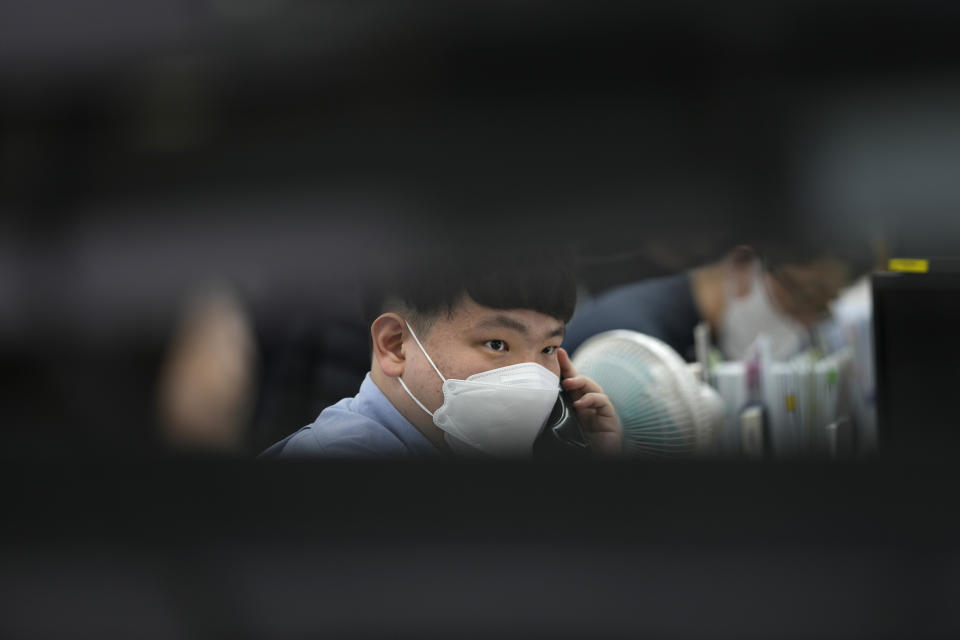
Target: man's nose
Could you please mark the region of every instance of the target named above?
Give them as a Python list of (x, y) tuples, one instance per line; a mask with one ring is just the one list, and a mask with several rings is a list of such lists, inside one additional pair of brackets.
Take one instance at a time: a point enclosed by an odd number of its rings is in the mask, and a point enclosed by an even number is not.
[(539, 363), (539, 349), (532, 348), (530, 349), (514, 350), (514, 356), (510, 361), (510, 365), (526, 363), (532, 362)]

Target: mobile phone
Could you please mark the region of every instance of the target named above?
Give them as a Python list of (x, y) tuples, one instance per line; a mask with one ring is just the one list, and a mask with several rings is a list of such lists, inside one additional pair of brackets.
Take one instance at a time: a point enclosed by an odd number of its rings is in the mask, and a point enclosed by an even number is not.
[(542, 431), (534, 443), (533, 454), (535, 458), (548, 459), (569, 459), (588, 458), (591, 453), (590, 443), (585, 436), (568, 391), (564, 389), (559, 394), (555, 405)]

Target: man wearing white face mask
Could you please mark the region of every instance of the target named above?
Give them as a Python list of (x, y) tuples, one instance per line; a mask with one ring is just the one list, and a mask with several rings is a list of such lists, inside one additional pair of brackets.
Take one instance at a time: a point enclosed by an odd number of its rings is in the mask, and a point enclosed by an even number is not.
[(356, 396), (347, 398), (324, 410), (316, 421), (266, 450), (265, 456), (317, 456), (352, 457), (460, 455), (474, 457), (528, 457), (563, 387), (570, 393), (578, 417), (596, 455), (620, 453), (621, 429), (612, 405), (597, 383), (578, 374), (560, 344), (575, 302), (575, 282), (561, 259), (526, 251), (458, 251), (454, 253), (433, 250), (406, 257), (396, 277), (377, 298), (370, 328), (372, 357), (370, 371)]
[[(722, 310), (714, 315), (720, 319), (714, 321), (719, 337), (719, 345), (726, 358), (735, 360), (744, 358), (752, 344), (760, 334), (769, 337), (773, 358), (786, 359), (808, 344), (810, 327), (826, 310), (827, 304), (837, 293), (845, 281), (846, 271), (839, 265), (820, 262), (804, 267), (794, 265), (781, 270), (777, 275), (787, 279), (787, 284), (765, 270), (758, 259), (747, 249), (738, 247), (723, 265), (723, 279), (724, 301)], [(804, 285), (812, 282), (821, 285), (819, 291), (808, 292)], [(702, 289), (710, 285), (701, 274), (699, 285)], [(806, 276), (807, 282), (797, 276)]]
[(849, 279), (849, 270), (845, 263), (835, 258), (823, 257), (782, 264), (772, 272), (764, 269), (760, 259), (750, 247), (740, 246), (721, 260), (682, 274), (637, 282), (612, 288), (593, 298), (582, 301), (569, 325), (564, 345), (572, 351), (591, 335), (611, 329), (632, 329), (664, 340), (684, 357), (693, 357), (693, 328), (702, 320), (709, 323), (725, 356), (730, 359), (742, 358), (756, 337), (762, 333), (770, 337), (774, 357), (785, 358), (800, 349), (806, 341), (810, 326), (824, 314), (829, 303)]

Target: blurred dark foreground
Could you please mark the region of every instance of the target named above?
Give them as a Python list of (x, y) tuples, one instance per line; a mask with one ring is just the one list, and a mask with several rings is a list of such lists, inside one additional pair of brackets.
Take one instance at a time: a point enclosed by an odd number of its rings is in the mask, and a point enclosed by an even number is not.
[(960, 632), (960, 618), (954, 605), (960, 592), (960, 525), (950, 507), (958, 471), (945, 465), (839, 464), (620, 464), (552, 465), (305, 462), (250, 464), (197, 457), (146, 461), (6, 462), (0, 471), (4, 515), (0, 553), (0, 635), (7, 637), (473, 637), (950, 637)]

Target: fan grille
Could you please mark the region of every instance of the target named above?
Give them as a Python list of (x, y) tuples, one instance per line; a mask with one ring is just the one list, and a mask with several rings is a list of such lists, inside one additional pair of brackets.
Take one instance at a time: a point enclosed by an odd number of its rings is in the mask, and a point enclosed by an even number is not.
[(624, 434), (624, 450), (627, 455), (661, 458), (684, 457), (694, 454), (697, 444), (696, 419), (679, 377), (687, 371), (677, 372), (677, 363), (666, 362), (662, 353), (656, 353), (633, 336), (653, 340), (647, 336), (614, 335), (610, 332), (593, 338), (582, 345), (573, 358), (574, 364), (579, 372), (595, 380), (610, 398), (620, 418)]

